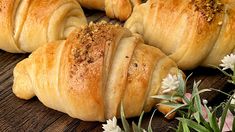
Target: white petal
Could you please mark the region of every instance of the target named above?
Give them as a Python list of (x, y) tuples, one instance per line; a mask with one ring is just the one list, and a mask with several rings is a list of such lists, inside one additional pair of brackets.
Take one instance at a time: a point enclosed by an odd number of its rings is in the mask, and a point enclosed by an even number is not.
[(172, 90), (170, 89), (165, 89), (167, 90), (163, 90), (162, 93), (165, 94), (170, 92)]

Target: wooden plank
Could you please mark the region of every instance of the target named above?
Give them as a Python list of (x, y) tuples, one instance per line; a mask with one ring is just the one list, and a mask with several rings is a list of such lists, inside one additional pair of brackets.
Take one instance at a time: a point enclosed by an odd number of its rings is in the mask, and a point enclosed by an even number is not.
[(71, 124), (77, 124), (73, 122), (76, 122), (77, 119), (74, 119), (65, 114), (64, 113), (61, 117), (56, 120), (51, 124), (44, 129), (43, 131), (47, 132), (56, 131), (56, 132), (65, 131), (68, 127), (66, 126), (71, 126)]
[[(187, 76), (188, 75), (191, 73), (193, 73), (192, 77), (189, 80), (187, 84), (187, 88), (189, 92), (193, 90), (192, 89), (194, 81), (200, 81), (201, 79), (201, 84), (199, 88), (199, 90), (202, 89), (207, 89), (212, 88), (221, 90), (228, 93), (233, 89), (234, 89), (234, 85), (231, 84), (226, 81), (230, 78), (226, 77), (223, 73), (222, 74), (219, 70), (210, 68), (204, 68), (200, 67), (192, 71), (186, 71)], [(208, 92), (201, 94), (201, 97), (210, 101), (208, 102), (215, 105), (219, 103), (223, 100), (227, 98), (226, 96), (218, 92), (212, 91), (213, 92)], [(221, 98), (216, 98), (219, 96)]]

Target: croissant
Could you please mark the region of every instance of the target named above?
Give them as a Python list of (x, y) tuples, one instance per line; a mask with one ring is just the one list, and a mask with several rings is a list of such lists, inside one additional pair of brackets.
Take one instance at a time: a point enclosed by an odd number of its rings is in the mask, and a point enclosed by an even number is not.
[(136, 33), (143, 35), (145, 42), (159, 48), (176, 62), (181, 69), (188, 70), (200, 66), (219, 65), (221, 59), (226, 55), (235, 52), (235, 0), (150, 0), (146, 3), (136, 6), (131, 16), (125, 24), (125, 27)]
[(87, 23), (83, 11), (77, 1), (73, 0), (0, 0), (0, 27), (1, 31), (0, 36), (0, 49), (10, 52), (14, 53), (31, 52), (33, 51), (43, 44), (50, 41), (57, 40), (65, 39), (68, 35), (70, 33), (76, 28)]
[[(143, 110), (147, 112), (160, 101), (151, 98), (152, 95), (165, 94), (161, 85), (161, 81), (169, 74), (175, 75), (179, 73), (183, 74), (177, 67), (175, 62), (173, 61), (158, 49), (144, 44), (141, 38), (133, 34), (125, 28), (105, 23), (98, 23), (83, 27), (76, 30), (68, 37), (66, 41), (60, 41), (52, 42), (39, 48), (35, 51), (26, 59), (17, 64), (14, 70), (14, 76), (13, 93), (18, 97), (22, 99), (29, 99), (35, 96), (46, 106), (68, 114), (72, 117), (78, 118), (87, 121), (103, 121), (114, 116), (120, 117), (120, 105), (122, 104), (127, 117), (139, 116)], [(166, 106), (158, 106), (163, 113), (166, 113), (173, 109)], [(168, 94), (172, 94), (176, 92), (172, 90)]]
[(81, 5), (85, 7), (90, 9), (94, 9), (105, 10), (108, 17), (115, 18), (117, 18), (122, 21), (126, 20), (131, 14), (133, 9), (134, 5), (140, 4), (141, 2), (141, 0), (78, 0)]

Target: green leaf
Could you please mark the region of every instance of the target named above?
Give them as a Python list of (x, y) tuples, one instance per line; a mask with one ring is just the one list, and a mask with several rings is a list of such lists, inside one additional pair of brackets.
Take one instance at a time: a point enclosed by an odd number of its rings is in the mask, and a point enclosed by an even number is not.
[(184, 97), (186, 90), (186, 85), (184, 80), (182, 76), (182, 74), (178, 74), (177, 76), (179, 81), (179, 88), (177, 90), (177, 94), (176, 95), (180, 97)]
[(198, 110), (197, 112), (193, 114), (194, 117), (199, 124), (200, 124), (200, 114)]
[(185, 116), (183, 117), (187, 116), (188, 113), (184, 111), (180, 110), (177, 111), (180, 117), (182, 117)]
[(193, 71), (190, 75), (188, 75), (185, 81), (186, 83), (189, 79), (193, 74)]
[(220, 90), (212, 88), (209, 89), (223, 94), (229, 97), (231, 97), (233, 96), (229, 94)]
[[(199, 132), (210, 132), (208, 129), (201, 125), (196, 122), (189, 119), (184, 119), (184, 120), (190, 128), (191, 128)], [(181, 120), (184, 118), (178, 118), (177, 119)]]
[(195, 99), (195, 104), (194, 105), (196, 109), (196, 111), (199, 111), (201, 115), (202, 113), (203, 115), (202, 110), (201, 100), (199, 94), (197, 94), (198, 92), (198, 88), (201, 82), (202, 81), (197, 81), (199, 82), (194, 82), (192, 96), (193, 98), (191, 99)]
[(138, 124), (138, 128), (141, 128), (142, 120), (144, 113), (144, 111), (143, 111), (140, 116), (139, 119)]
[(165, 117), (166, 117), (173, 113), (174, 112), (175, 112), (180, 109), (187, 106), (187, 104), (181, 104), (179, 105), (165, 115)]
[(188, 98), (184, 96), (183, 99), (187, 104), (190, 104), (191, 103), (189, 99)]
[(152, 127), (151, 126), (153, 117), (156, 111), (156, 108), (151, 116), (148, 127), (148, 132), (153, 132), (152, 129)]
[(183, 130), (182, 121), (179, 121), (178, 127), (176, 132), (183, 132)]
[(235, 84), (235, 78), (233, 76), (232, 80), (228, 80), (229, 83), (234, 84)]
[(186, 104), (182, 104), (171, 102), (163, 102), (156, 105), (164, 105), (169, 106), (175, 108), (179, 107), (183, 105), (184, 105)]
[(200, 113), (200, 118), (201, 124), (205, 127), (210, 131), (214, 131), (213, 130), (210, 126), (210, 125), (204, 118)]
[(227, 76), (232, 77), (232, 76), (233, 75), (229, 74), (220, 68), (216, 66), (210, 65), (212, 68), (216, 68), (217, 69)]
[(216, 115), (216, 117), (221, 117), (222, 115), (222, 113), (218, 110), (223, 109), (224, 102), (221, 103), (213, 109), (212, 113), (215, 113)]
[(219, 127), (217, 122), (216, 117), (214, 114), (210, 114), (212, 115), (208, 115), (210, 116), (208, 117), (210, 121), (209, 123), (211, 127), (214, 131), (215, 132), (220, 132)]
[(230, 109), (229, 107), (230, 111), (231, 111), (235, 110), (235, 104), (230, 104)]
[(142, 132), (141, 129), (139, 129), (137, 125), (133, 122), (132, 121), (132, 126), (133, 132)]
[[(232, 84), (235, 84), (235, 75), (233, 75), (232, 80)], [(234, 71), (234, 73), (235, 73), (235, 72)]]
[(186, 120), (183, 118), (182, 121), (183, 132), (190, 132), (190, 131), (187, 124)]
[(123, 105), (121, 103), (121, 119), (123, 127), (125, 132), (130, 132), (130, 127), (128, 122), (125, 117)]
[(171, 126), (168, 127), (168, 128), (174, 131), (177, 131), (177, 129)]
[(180, 97), (169, 95), (158, 95), (154, 96), (151, 96), (152, 98), (166, 100), (173, 101), (179, 99)]
[(209, 123), (214, 132), (220, 132), (220, 131), (216, 118), (215, 114), (210, 112), (210, 111), (206, 105), (205, 106), (206, 110), (208, 115)]
[(227, 113), (229, 109), (229, 107), (232, 99), (230, 96), (230, 98), (226, 104), (226, 105), (222, 114), (221, 119), (220, 127), (220, 131), (222, 131), (225, 123), (225, 118), (226, 120)]
[(194, 102), (196, 101), (194, 101), (190, 103), (188, 107), (187, 116), (185, 117), (190, 118), (191, 117), (193, 113), (197, 112), (197, 110), (195, 110)]
[(235, 132), (235, 116), (234, 116), (232, 129), (232, 132)]
[(207, 92), (211, 92), (213, 90), (209, 89), (203, 89), (193, 95), (192, 98), (195, 98), (195, 96), (200, 95), (202, 93)]

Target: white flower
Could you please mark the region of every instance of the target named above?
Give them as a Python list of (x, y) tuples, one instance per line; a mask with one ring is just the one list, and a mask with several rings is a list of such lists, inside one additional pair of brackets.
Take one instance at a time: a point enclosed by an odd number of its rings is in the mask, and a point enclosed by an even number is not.
[(162, 84), (162, 86), (163, 90), (164, 88), (163, 93), (169, 93), (170, 91), (174, 91), (175, 90), (179, 87), (179, 83), (180, 83), (176, 75), (167, 74), (169, 75), (167, 77), (163, 79)]
[(202, 101), (204, 105), (208, 104), (208, 101), (205, 99), (202, 100)]
[(211, 112), (213, 110), (211, 106), (208, 107), (208, 108)]
[(221, 70), (231, 69), (233, 71), (234, 70), (235, 60), (235, 55), (233, 54), (231, 54), (226, 56), (221, 60), (222, 62), (223, 63), (219, 65), (224, 68)]
[(112, 121), (111, 119), (107, 120), (107, 124), (103, 124), (103, 127), (101, 127), (105, 130), (102, 132), (121, 132), (121, 128), (117, 125), (117, 121), (116, 117), (113, 117)]

